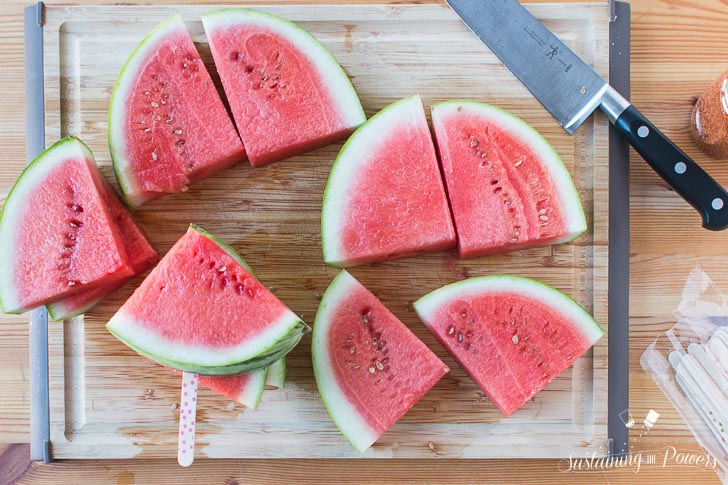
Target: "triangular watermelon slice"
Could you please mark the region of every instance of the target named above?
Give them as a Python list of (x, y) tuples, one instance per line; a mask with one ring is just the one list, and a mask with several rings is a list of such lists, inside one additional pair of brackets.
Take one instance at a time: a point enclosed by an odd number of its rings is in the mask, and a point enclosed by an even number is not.
[(445, 286), (423, 297), (414, 303), (415, 310), (425, 324), (506, 417), (516, 411), (563, 371), (570, 366), (602, 336), (604, 331), (586, 311), (570, 298), (556, 289), (531, 279), (515, 276), (494, 275), (472, 278)]
[(457, 234), (460, 257), (466, 258), (570, 241), (586, 230), (586, 223), (579, 197), (569, 173), (558, 155), (545, 138), (523, 120), (504, 110), (479, 102), (455, 100), (437, 104), (432, 106), (432, 121)]
[(285, 381), (285, 358), (282, 358), (267, 368), (247, 374), (214, 377), (210, 376), (199, 376), (199, 384), (209, 389), (251, 409), (256, 409), (261, 399), (264, 390), (270, 388), (283, 389)]
[(103, 183), (104, 191), (102, 195), (108, 207), (112, 219), (119, 229), (126, 253), (133, 271), (133, 275), (109, 285), (98, 286), (75, 294), (58, 301), (47, 304), (46, 307), (52, 319), (57, 321), (67, 319), (85, 313), (101, 300), (147, 269), (158, 260), (158, 254), (147, 238), (142, 229), (127, 208), (119, 199), (110, 185), (104, 178)]
[(315, 320), (312, 342), (312, 356), (314, 372), (319, 392), (334, 422), (356, 450), (362, 453), (403, 416), (450, 369), (369, 291), (347, 272), (343, 270), (332, 282), (322, 298)]
[(323, 146), (344, 138), (366, 119), (357, 95), (348, 78), (338, 63), (322, 44), (309, 33), (297, 25), (274, 15), (251, 9), (226, 9), (202, 15), (202, 22), (209, 41), (214, 60), (235, 120), (252, 166), (257, 167)]
[(207, 376), (199, 376), (199, 384), (215, 392), (231, 399), (251, 409), (256, 409), (261, 399), (267, 381), (268, 367), (248, 374), (215, 377)]
[(124, 343), (145, 356), (174, 369), (206, 375), (234, 375), (247, 373), (267, 367), (293, 349), (308, 328), (304, 323), (257, 280), (245, 262), (230, 246), (198, 227), (191, 225), (188, 231), (172, 248), (107, 324), (107, 329)]
[(0, 219), (0, 296), (4, 313), (20, 313), (93, 287), (111, 284), (133, 274), (119, 229), (115, 223), (103, 198), (104, 182), (88, 147), (75, 137), (68, 137), (57, 142), (32, 161), (19, 177), (5, 201)]
[(428, 124), (419, 96), (412, 96), (391, 104), (372, 117), (349, 138), (333, 164), (325, 190), (322, 211), (322, 240), (324, 261), (339, 268), (410, 256), (415, 254), (445, 250), (455, 245), (455, 234)]
[(123, 67), (115, 84), (109, 108), (109, 146), (119, 184), (128, 203), (134, 206), (161, 195), (186, 190), (189, 184), (244, 159), (243, 145), (184, 24), (179, 15), (172, 15), (152, 30), (134, 50)]

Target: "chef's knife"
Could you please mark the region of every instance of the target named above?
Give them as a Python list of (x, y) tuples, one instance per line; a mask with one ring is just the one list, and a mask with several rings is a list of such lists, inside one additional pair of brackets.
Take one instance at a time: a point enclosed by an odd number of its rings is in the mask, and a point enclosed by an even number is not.
[(704, 227), (713, 230), (721, 230), (728, 227), (728, 193), (711, 177), (673, 143), (598, 74), (542, 24), (516, 0), (445, 0), (465, 23), (515, 75), (553, 116), (568, 133), (572, 134), (594, 110), (601, 108), (617, 129), (658, 174), (677, 192), (701, 214)]

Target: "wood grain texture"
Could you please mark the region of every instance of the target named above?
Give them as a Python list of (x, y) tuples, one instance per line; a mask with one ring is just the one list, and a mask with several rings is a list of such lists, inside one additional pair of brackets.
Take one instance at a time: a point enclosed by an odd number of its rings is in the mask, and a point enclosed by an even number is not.
[[(592, 118), (572, 137), (564, 133), (552, 118), (449, 9), (438, 6), (317, 6), (265, 6), (309, 30), (330, 50), (349, 75), (369, 116), (392, 102), (416, 92), (421, 95), (428, 113), (430, 104), (455, 97), (493, 102), (527, 119), (551, 141), (571, 171), (585, 208), (589, 229), (576, 243), (458, 262), (444, 253), (352, 269), (353, 273), (454, 369), (365, 454), (364, 458), (393, 457), (565, 457), (573, 452), (606, 454), (606, 337), (517, 413), (505, 420), (419, 321), (410, 303), (435, 288), (470, 275), (512, 273), (534, 277), (562, 289), (606, 324), (607, 291), (608, 161), (605, 117)], [(239, 165), (192, 186), (187, 192), (149, 202), (136, 212), (155, 245), (164, 253), (192, 221), (231, 243), (254, 269), (261, 280), (306, 321), (312, 323), (321, 295), (337, 271), (322, 264), (319, 227), (321, 199), (331, 163), (340, 149), (340, 143), (257, 170)], [(113, 338), (103, 327), (131, 291), (131, 287), (114, 295), (85, 317), (50, 327), (51, 454), (58, 458), (95, 458), (168, 457), (176, 451), (178, 376), (140, 356)], [(45, 11), (44, 50), (47, 143), (64, 135), (79, 135), (94, 152), (101, 170), (113, 179), (108, 151), (106, 112), (113, 83), (127, 55), (152, 27), (171, 13), (169, 7), (47, 7)], [(214, 458), (329, 458), (358, 456), (336, 429), (318, 395), (310, 363), (310, 338), (305, 338), (287, 359), (288, 381), (284, 391), (267, 393), (256, 413), (231, 406), (228, 400), (203, 391), (198, 402), (197, 454)], [(567, 9), (537, 4), (531, 9), (602, 74), (608, 73), (608, 10), (604, 4), (586, 4)], [(208, 68), (214, 69), (199, 16), (210, 8), (178, 7)], [(240, 441), (241, 434), (257, 437)]]
[[(644, 466), (639, 473), (623, 471), (559, 473), (556, 460), (393, 460), (380, 461), (278, 460), (199, 460), (191, 470), (180, 470), (173, 460), (104, 461), (100, 460), (62, 462), (50, 465), (32, 464), (21, 483), (213, 483), (218, 484), (279, 482), (295, 477), (296, 481), (326, 483), (354, 482), (495, 483), (563, 483), (719, 483), (714, 474), (687, 467)], [(635, 155), (632, 161), (631, 317), (630, 358), (631, 379), (630, 410), (635, 415), (643, 415), (652, 407), (662, 414), (659, 422), (646, 438), (633, 433), (634, 450), (660, 449), (670, 445), (686, 450), (699, 450), (696, 443), (666, 399), (639, 366), (639, 356), (658, 334), (671, 326), (682, 285), (690, 269), (699, 263), (723, 289), (728, 289), (728, 271), (725, 254), (726, 233), (710, 233), (699, 228), (699, 218)], [(688, 136), (691, 100), (726, 67), (724, 40), (728, 34), (725, 0), (632, 0), (632, 99), (639, 108), (722, 183), (728, 183), (728, 164), (702, 157)], [(0, 187), (13, 181), (24, 164), (24, 135), (22, 41), (22, 7), (30, 3), (10, 0), (1, 4), (0, 84), (7, 98), (0, 105), (0, 121), (4, 133), (0, 145)], [(28, 436), (27, 325), (23, 317), (0, 317), (3, 337), (0, 341), (0, 410), (0, 442), (27, 442)], [(115, 4), (117, 0), (97, 0), (94, 4)], [(173, 4), (176, 0), (158, 0), (155, 4)]]

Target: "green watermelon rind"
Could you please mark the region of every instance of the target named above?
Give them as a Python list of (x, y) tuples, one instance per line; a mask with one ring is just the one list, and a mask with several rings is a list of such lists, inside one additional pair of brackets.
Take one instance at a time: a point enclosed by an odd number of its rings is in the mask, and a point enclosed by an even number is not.
[(279, 389), (283, 389), (285, 385), (286, 367), (286, 361), (285, 356), (279, 360), (273, 363), (268, 369), (265, 385)]
[(585, 339), (591, 346), (602, 337), (605, 331), (597, 321), (572, 298), (564, 293), (546, 284), (534, 279), (512, 275), (489, 275), (470, 278), (444, 286), (424, 296), (413, 303), (414, 308), (419, 317), (429, 329), (433, 323), (433, 317), (438, 309), (456, 299), (471, 295), (507, 293), (517, 293), (536, 300), (552, 309), (565, 319), (565, 323), (570, 323)]
[(81, 315), (87, 312), (102, 300), (104, 299), (117, 289), (121, 287), (133, 278), (133, 276), (119, 281), (117, 286), (95, 300), (91, 301), (84, 305), (71, 310), (64, 305), (65, 299), (56, 302), (52, 302), (45, 305), (46, 308), (50, 317), (54, 321), (61, 321), (73, 318)]
[[(250, 380), (244, 387), (243, 392), (233, 398), (232, 396), (226, 396), (249, 409), (256, 410), (262, 398), (266, 383), (268, 372), (268, 368), (264, 368), (250, 373)], [(217, 390), (211, 389), (214, 392), (219, 393)], [(204, 383), (200, 383), (206, 387)]]
[(345, 270), (342, 270), (332, 281), (323, 296), (317, 311), (312, 334), (312, 361), (314, 374), (318, 390), (323, 402), (335, 424), (354, 449), (363, 454), (378, 438), (378, 434), (369, 427), (346, 397), (336, 382), (329, 357), (328, 346), (328, 332), (332, 323), (330, 318), (332, 313), (342, 299), (346, 298), (352, 285), (356, 284), (356, 280)]
[[(334, 267), (341, 268), (355, 265), (355, 263), (349, 263), (341, 253), (340, 232), (342, 228), (343, 209), (348, 186), (355, 182), (353, 163), (361, 163), (362, 155), (370, 152), (357, 149), (357, 144), (366, 143), (367, 138), (381, 139), (381, 132), (389, 126), (389, 122), (397, 120), (399, 118), (388, 119), (400, 106), (413, 102), (421, 102), (420, 97), (416, 95), (404, 98), (389, 104), (371, 117), (353, 133), (343, 145), (332, 165), (324, 191), (321, 216), (321, 230), (323, 258), (326, 263)], [(340, 192), (334, 195), (334, 191)]]
[(261, 401), (265, 387), (269, 370), (269, 368), (265, 368), (254, 372), (251, 378), (251, 382), (245, 387), (244, 392), (235, 400), (239, 403), (242, 404), (248, 408), (254, 410), (257, 408)]
[(227, 253), (229, 256), (246, 269), (254, 278), (258, 279), (252, 269), (234, 248), (218, 237), (212, 234), (195, 224), (190, 224), (190, 228), (211, 240)]
[(551, 243), (556, 244), (572, 241), (587, 230), (587, 224), (578, 191), (568, 170), (560, 156), (544, 136), (524, 120), (512, 113), (502, 108), (482, 102), (467, 100), (449, 100), (431, 105), (432, 119), (434, 128), (439, 117), (456, 111), (464, 107), (479, 115), (493, 119), (500, 125), (509, 122), (511, 132), (517, 129), (520, 140), (527, 143), (530, 148), (538, 153), (550, 155), (542, 157), (548, 172), (554, 181), (554, 185), (562, 202), (560, 206), (566, 210), (568, 230), (567, 234)]
[(165, 357), (141, 347), (128, 338), (108, 323), (105, 328), (118, 339), (137, 352), (163, 365), (177, 370), (195, 373), (206, 376), (222, 376), (246, 374), (268, 367), (276, 361), (288, 354), (298, 343), (309, 327), (299, 320), (294, 320), (298, 323), (290, 329), (284, 336), (273, 343), (252, 358), (239, 362), (223, 363), (211, 366), (195, 364), (190, 362), (182, 362)]
[(148, 53), (165, 35), (185, 28), (180, 15), (176, 13), (169, 16), (155, 27), (142, 39), (129, 56), (122, 67), (117, 78), (112, 91), (108, 112), (108, 143), (113, 166), (116, 177), (127, 204), (133, 207), (137, 207), (155, 196), (144, 196), (145, 192), (140, 190), (125, 173), (128, 163), (124, 142), (125, 122), (125, 104), (127, 93), (132, 87), (142, 63)]
[[(317, 70), (328, 84), (337, 83), (326, 91), (333, 96), (336, 104), (345, 120), (345, 125), (353, 127), (358, 126), (366, 121), (366, 116), (353, 84), (340, 64), (327, 48), (312, 34), (294, 22), (270, 13), (259, 10), (246, 8), (227, 8), (203, 14), (201, 18), (205, 32), (210, 36), (212, 32), (218, 28), (239, 25), (241, 19), (256, 24), (262, 23), (288, 39), (311, 59)], [(291, 40), (291, 34), (298, 35), (299, 39)]]
[[(4, 313), (18, 314), (26, 312), (32, 308), (10, 308), (9, 299), (17, 303), (17, 293), (12, 277), (15, 272), (10, 269), (14, 267), (13, 261), (14, 249), (8, 248), (8, 244), (14, 248), (14, 243), (4, 242), (15, 233), (17, 225), (9, 214), (15, 212), (16, 199), (22, 195), (28, 196), (33, 186), (32, 182), (38, 182), (51, 168), (43, 166), (46, 161), (54, 159), (58, 164), (67, 157), (59, 156), (58, 150), (68, 145), (69, 150), (75, 150), (93, 161), (93, 155), (90, 149), (79, 138), (71, 136), (60, 139), (40, 154), (24, 168), (8, 194), (0, 212), (0, 267), (4, 269), (0, 273), (0, 305)], [(9, 295), (7, 291), (12, 291), (14, 295)], [(30, 177), (34, 178), (29, 184)], [(73, 148), (68, 144), (74, 144)]]
[[(246, 374), (269, 366), (290, 352), (298, 343), (302, 337), (310, 328), (291, 311), (277, 322), (276, 327), (281, 326), (285, 328), (285, 333), (249, 358), (242, 361), (230, 362), (221, 362), (215, 365), (204, 365), (192, 362), (176, 360), (167, 356), (157, 353), (135, 343), (133, 336), (128, 336), (113, 324), (117, 319), (123, 323), (120, 327), (139, 327), (120, 310), (106, 326), (107, 330), (124, 343), (139, 353), (162, 364), (177, 370), (197, 373), (201, 375), (216, 376)], [(190, 224), (191, 229), (208, 238), (248, 271), (251, 275), (255, 276), (250, 267), (240, 255), (228, 244), (216, 236), (194, 224)], [(164, 346), (158, 341), (151, 346)], [(183, 355), (188, 355), (192, 352), (184, 352)], [(137, 339), (143, 336), (137, 334)]]

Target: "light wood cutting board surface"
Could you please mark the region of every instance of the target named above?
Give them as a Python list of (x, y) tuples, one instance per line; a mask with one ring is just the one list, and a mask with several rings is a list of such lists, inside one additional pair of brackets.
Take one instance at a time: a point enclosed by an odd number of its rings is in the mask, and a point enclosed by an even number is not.
[[(635, 450), (659, 449), (667, 445), (693, 451), (698, 448), (673, 410), (639, 366), (638, 357), (659, 332), (671, 326), (672, 312), (679, 300), (679, 291), (689, 270), (698, 263), (723, 287), (728, 289), (728, 271), (725, 267), (725, 235), (709, 233), (698, 228), (698, 217), (637, 158), (633, 156), (632, 185), (631, 371), (631, 412), (640, 416), (652, 407), (661, 413), (660, 425), (647, 437), (634, 436)], [(347, 479), (368, 481), (417, 479), (432, 482), (517, 481), (570, 482), (681, 483), (716, 482), (714, 474), (686, 467), (645, 467), (637, 474), (627, 471), (560, 473), (556, 461), (531, 460), (509, 461), (498, 460), (478, 461), (447, 460), (409, 461), (228, 461), (200, 462), (191, 471), (178, 470), (172, 460), (141, 460), (126, 462), (70, 462), (47, 466), (35, 464), (25, 472), (26, 483), (46, 483), (52, 478), (64, 483), (86, 481), (128, 483), (147, 483), (151, 481), (223, 483), (282, 480), (295, 477), (299, 481), (341, 481)], [(706, 0), (689, 2), (641, 0), (633, 2), (632, 92), (635, 103), (662, 128), (722, 182), (728, 182), (728, 170), (723, 163), (702, 158), (689, 139), (688, 126), (691, 99), (726, 67), (722, 40), (728, 32), (728, 16), (723, 2)], [(0, 5), (5, 21), (0, 30), (5, 41), (2, 46), (3, 87), (8, 100), (0, 106), (0, 118), (4, 132), (0, 181), (13, 180), (24, 163), (22, 32), (22, 3), (10, 2)], [(24, 319), (4, 316), (0, 379), (7, 390), (0, 398), (0, 440), (10, 443), (27, 442), (27, 331)], [(6, 447), (0, 480), (25, 469), (24, 446)]]
[[(351, 273), (381, 298), (385, 305), (453, 369), (362, 457), (564, 458), (572, 452), (606, 454), (607, 336), (518, 412), (505, 420), (417, 318), (410, 303), (432, 290), (468, 276), (507, 273), (537, 278), (566, 292), (606, 325), (607, 289), (608, 165), (606, 117), (590, 118), (575, 136), (568, 136), (505, 67), (472, 34), (450, 10), (436, 5), (383, 6), (327, 5), (302, 7), (293, 5), (260, 7), (298, 23), (322, 41), (350, 76), (368, 116), (404, 96), (419, 93), (428, 112), (431, 103), (456, 98), (485, 100), (517, 113), (546, 135), (570, 170), (585, 209), (588, 231), (572, 243), (459, 262), (446, 252), (350, 269)], [(242, 163), (191, 186), (189, 191), (148, 202), (136, 211), (137, 218), (163, 254), (193, 222), (231, 243), (266, 285), (305, 321), (312, 324), (321, 296), (337, 270), (323, 265), (320, 241), (320, 205), (329, 169), (342, 144), (338, 143), (258, 170)], [(175, 455), (180, 378), (119, 343), (103, 327), (134, 288), (133, 284), (115, 294), (81, 318), (50, 326), (50, 383), (52, 455), (56, 458), (100, 458), (163, 457)], [(92, 150), (103, 173), (114, 179), (107, 148), (107, 109), (111, 87), (127, 55), (152, 27), (171, 13), (169, 7), (46, 8), (44, 27), (46, 139), (79, 135)], [(197, 455), (215, 458), (358, 458), (329, 418), (315, 384), (311, 364), (309, 335), (287, 358), (288, 380), (283, 392), (268, 392), (254, 413), (212, 393), (201, 390), (197, 404)], [(608, 69), (608, 6), (586, 3), (568, 10), (555, 5), (533, 5), (532, 11), (605, 76)], [(178, 7), (204, 60), (214, 72), (200, 18), (204, 7)]]

